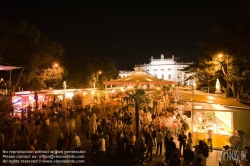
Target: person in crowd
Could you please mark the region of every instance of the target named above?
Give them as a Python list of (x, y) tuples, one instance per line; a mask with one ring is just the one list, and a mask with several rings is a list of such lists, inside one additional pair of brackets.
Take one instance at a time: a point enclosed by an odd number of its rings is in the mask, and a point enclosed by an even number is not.
[(85, 133), (86, 129), (85, 131), (86, 118), (86, 114), (83, 112), (82, 111), (81, 118), (81, 131), (83, 134), (87, 134)]
[(230, 142), (230, 148), (233, 150), (237, 150), (237, 148), (238, 148), (240, 144), (240, 140), (238, 134), (237, 136), (237, 132), (235, 129), (233, 132), (232, 130), (232, 135), (230, 136), (228, 141)]
[(181, 152), (182, 147), (183, 148), (183, 152), (184, 152), (186, 145), (187, 136), (185, 135), (184, 130), (182, 130), (180, 135), (178, 137), (179, 144), (180, 154)]
[(63, 148), (68, 151), (70, 147), (70, 142), (69, 135), (67, 134), (64, 135), (63, 144)]
[[(13, 118), (14, 120), (17, 119), (19, 121), (21, 121), (20, 118), (16, 112), (15, 115)], [(22, 109), (22, 111), (23, 111), (23, 110)]]
[[(110, 148), (111, 151), (113, 148), (113, 143), (114, 135), (115, 135), (113, 130), (112, 127), (108, 127), (107, 129), (108, 141)], [(106, 144), (107, 144), (107, 143), (106, 142)]]
[(191, 132), (188, 132), (187, 143), (188, 144), (189, 144), (191, 151), (193, 148), (193, 140)]
[(44, 151), (49, 151), (49, 153), (46, 155), (43, 154), (45, 153), (38, 153), (39, 157), (39, 161), (41, 162), (37, 162), (34, 166), (41, 166), (45, 165), (46, 166), (46, 165), (50, 166), (52, 164), (50, 163), (46, 163), (45, 159), (46, 160), (50, 160), (49, 156), (51, 155), (55, 155), (52, 153), (50, 153), (49, 149), (50, 150), (49, 144), (47, 142), (43, 142), (45, 143), (42, 143), (41, 150)]
[(145, 140), (147, 148), (147, 152), (145, 158), (146, 160), (148, 157), (148, 155), (150, 155), (149, 160), (145, 161), (148, 162), (152, 161), (152, 153), (153, 147), (154, 145), (152, 136), (150, 132), (149, 131), (148, 129), (145, 134)]
[(186, 119), (186, 115), (185, 117), (184, 115), (182, 123), (182, 127), (184, 131), (185, 135), (189, 129), (189, 125)]
[[(162, 144), (164, 136), (161, 131), (161, 129), (158, 129), (158, 133), (157, 131), (156, 135), (157, 147), (156, 152), (156, 156), (158, 153), (159, 150), (160, 152), (160, 155), (162, 155)], [(160, 147), (160, 150), (159, 149)]]
[(250, 166), (250, 150), (249, 152), (250, 148), (249, 147), (245, 145), (243, 148), (243, 150), (245, 153), (244, 158), (245, 156), (245, 159), (241, 161), (242, 165), (243, 166)]
[(23, 123), (22, 132), (23, 137), (24, 141), (23, 139), (24, 145), (27, 149), (28, 147), (30, 143), (29, 144), (29, 139), (31, 132), (30, 134), (30, 129), (28, 125), (26, 119)]
[(199, 143), (196, 147), (196, 150), (199, 150), (202, 155), (204, 158), (205, 160), (207, 156), (208, 158), (208, 148), (204, 145), (204, 141), (200, 140), (199, 139)]
[(40, 135), (40, 131), (41, 121), (39, 114), (36, 118), (35, 122), (35, 126), (37, 127), (36, 131), (37, 130), (36, 134), (37, 132), (37, 135)]
[(170, 159), (172, 155), (175, 151), (176, 149), (176, 145), (174, 141), (174, 138), (172, 137), (171, 136), (168, 142), (166, 142), (166, 151), (165, 156), (166, 154), (165, 161), (168, 162), (169, 162)]
[[(195, 160), (194, 161), (195, 165), (199, 163), (199, 160), (201, 160), (201, 163), (205, 166), (206, 166), (206, 162), (205, 157), (204, 157), (199, 149), (196, 149), (195, 154)], [(199, 159), (197, 161), (197, 158), (201, 158)]]
[(34, 139), (30, 141), (29, 150), (35, 152), (36, 151), (36, 147), (35, 149), (37, 142), (37, 141), (38, 140)]
[[(156, 133), (157, 133), (156, 127), (154, 126), (154, 124), (152, 123), (152, 128), (153, 128), (153, 131), (152, 132), (153, 143), (154, 143), (154, 146), (155, 148), (157, 147), (157, 142), (156, 142)], [(153, 121), (152, 121), (153, 122)]]
[(136, 142), (136, 138), (135, 134), (131, 131), (129, 132), (128, 141), (128, 145), (126, 149), (127, 153), (128, 155), (132, 149), (133, 153), (134, 153), (134, 147)]
[(191, 147), (189, 143), (188, 145), (187, 143), (186, 148), (184, 151), (184, 156), (183, 154), (184, 161), (186, 165), (190, 165), (194, 163), (195, 154), (194, 153), (191, 149)]
[(59, 150), (63, 147), (63, 143), (64, 137), (62, 133), (60, 133), (59, 138), (57, 140), (57, 150)]
[(103, 135), (103, 133), (101, 133), (100, 136), (99, 141), (99, 145), (98, 152), (99, 156), (98, 154), (100, 160), (98, 161), (100, 161), (100, 165), (105, 165), (107, 161), (106, 160), (106, 146), (105, 139)]
[(207, 129), (207, 143), (210, 148), (211, 153), (213, 150), (212, 141), (213, 137), (213, 133), (214, 133), (211, 124)]
[[(42, 149), (40, 150), (49, 151), (50, 149), (49, 144), (47, 142), (43, 142), (45, 143), (42, 143)], [(58, 150), (60, 150), (59, 148)]]
[(13, 124), (13, 127), (16, 133), (16, 136), (15, 137), (18, 142), (20, 138), (21, 127), (20, 120), (19, 122), (18, 118), (14, 118), (14, 120), (12, 124)]
[(124, 137), (123, 130), (121, 130), (117, 133), (116, 138), (117, 149), (117, 153), (119, 156), (124, 149)]
[(75, 150), (80, 150), (81, 148), (81, 144), (80, 137), (76, 134), (78, 133), (73, 133), (72, 137), (71, 146), (72, 148), (70, 149)]
[(244, 144), (243, 139), (244, 135), (245, 135), (244, 131), (240, 130), (235, 130), (237, 131), (237, 135), (239, 138), (239, 148), (242, 149)]
[(102, 135), (104, 137), (106, 145), (105, 144), (106, 148), (106, 151), (107, 153), (111, 151), (112, 149), (110, 145), (110, 143), (109, 139), (110, 141), (109, 136), (106, 132), (99, 134)]
[(161, 130), (162, 129), (162, 125), (161, 121), (158, 121), (158, 130)]
[(140, 133), (138, 138), (136, 142), (136, 146), (138, 150), (138, 153), (139, 157), (138, 155), (140, 163), (144, 165), (145, 164), (144, 159), (144, 152), (146, 148), (146, 144), (145, 139), (143, 135), (143, 133)]
[(85, 130), (85, 135), (87, 140), (89, 140), (90, 130), (90, 119), (88, 115), (86, 118), (85, 128), (84, 126)]
[(72, 134), (68, 131), (66, 131), (65, 136), (66, 134), (71, 142), (72, 136)]
[(196, 162), (195, 166), (206, 166), (202, 163), (202, 159), (200, 158), (196, 158)]
[(44, 131), (47, 132), (48, 132), (50, 123), (50, 120), (47, 115), (46, 117), (45, 115), (43, 123)]
[(8, 144), (8, 146), (15, 146), (15, 140), (16, 132), (13, 126), (13, 124), (9, 123), (7, 127), (7, 134), (9, 139)]
[(99, 146), (99, 142), (98, 133), (97, 129), (94, 134), (93, 133), (91, 139), (92, 151), (91, 153), (92, 155), (97, 153)]
[(11, 106), (10, 113), (13, 118), (14, 114), (13, 116), (14, 112), (14, 108), (12, 107)]
[(180, 157), (178, 153), (174, 152), (171, 157), (169, 162), (169, 166), (181, 166), (181, 162)]

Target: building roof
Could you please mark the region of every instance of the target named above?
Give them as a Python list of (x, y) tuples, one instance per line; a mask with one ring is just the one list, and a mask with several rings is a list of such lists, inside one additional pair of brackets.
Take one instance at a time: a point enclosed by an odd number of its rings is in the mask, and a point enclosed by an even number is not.
[(143, 70), (139, 68), (138, 68), (129, 76), (124, 78), (118, 79), (111, 81), (105, 81), (102, 83), (109, 85), (125, 85), (123, 84), (130, 85), (139, 85), (143, 84), (156, 85), (176, 84), (177, 83), (173, 81), (170, 81), (159, 79), (153, 76), (152, 76), (148, 73), (147, 73)]

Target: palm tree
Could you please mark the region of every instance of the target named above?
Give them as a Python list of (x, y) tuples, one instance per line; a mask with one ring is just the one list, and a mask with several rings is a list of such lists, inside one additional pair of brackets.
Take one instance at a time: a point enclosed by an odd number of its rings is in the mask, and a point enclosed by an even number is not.
[(148, 102), (147, 94), (146, 93), (144, 89), (134, 89), (136, 90), (127, 92), (128, 96), (133, 99), (135, 106), (135, 110), (136, 126), (136, 136), (138, 139), (139, 133), (139, 110), (143, 108)]
[(11, 96), (7, 96), (1, 95), (0, 98), (0, 126), (3, 126), (2, 122), (3, 124), (4, 120), (8, 119), (6, 117), (9, 113), (11, 109), (13, 109), (11, 100)]

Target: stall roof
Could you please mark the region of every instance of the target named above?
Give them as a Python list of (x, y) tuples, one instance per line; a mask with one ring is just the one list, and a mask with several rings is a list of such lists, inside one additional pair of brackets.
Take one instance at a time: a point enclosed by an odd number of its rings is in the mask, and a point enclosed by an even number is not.
[(118, 79), (111, 81), (104, 81), (103, 83), (107, 85), (134, 85), (143, 84), (158, 85), (175, 84), (177, 83), (173, 81), (170, 81), (159, 79), (153, 76), (152, 76), (144, 71), (145, 70), (140, 69), (136, 69), (130, 76), (124, 78)]
[(10, 71), (8, 70), (10, 70), (23, 68), (24, 67), (20, 67), (8, 65), (2, 64), (0, 62), (0, 70)]

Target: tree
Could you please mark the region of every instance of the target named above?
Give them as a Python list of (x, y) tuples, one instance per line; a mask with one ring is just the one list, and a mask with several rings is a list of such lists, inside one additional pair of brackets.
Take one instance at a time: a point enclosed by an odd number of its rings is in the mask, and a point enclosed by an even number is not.
[[(76, 88), (83, 87), (88, 88), (93, 87), (93, 84), (96, 83), (96, 87), (100, 88), (104, 88), (102, 82), (108, 80), (114, 79), (118, 77), (118, 71), (115, 67), (115, 63), (109, 58), (105, 58), (95, 57), (90, 58), (85, 56), (75, 56), (70, 59), (69, 59), (67, 64), (65, 64), (66, 68), (68, 69), (68, 73), (69, 77), (67, 78), (68, 86)], [(101, 71), (101, 74), (99, 74), (99, 71)]]
[(0, 95), (0, 125), (3, 126), (3, 122), (7, 119), (7, 115), (8, 115), (11, 109), (13, 109), (12, 105), (11, 98), (10, 96)]
[[(215, 80), (218, 78), (222, 78), (226, 83), (232, 91), (234, 97), (236, 98), (243, 94), (243, 92), (249, 90), (249, 86), (250, 81), (249, 77), (250, 69), (249, 63), (250, 59), (250, 52), (249, 48), (250, 44), (250, 25), (249, 20), (243, 22), (224, 25), (213, 28), (214, 38), (212, 41), (206, 42), (199, 42), (198, 44), (204, 52), (206, 56), (202, 58), (200, 57), (197, 65), (190, 66), (189, 71), (186, 69), (189, 72), (193, 71), (197, 72), (196, 76), (200, 79)], [(225, 55), (221, 58), (218, 58), (218, 53), (222, 53)]]
[(220, 77), (217, 72), (220, 69), (217, 63), (215, 66), (213, 59), (209, 57), (206, 57), (198, 56), (198, 62), (190, 65), (182, 70), (183, 71), (189, 75), (185, 80), (186, 81), (190, 80), (191, 81), (195, 81), (197, 89), (201, 89), (203, 87), (209, 87), (211, 90), (212, 88), (210, 87), (214, 87), (216, 79), (219, 77)]
[[(0, 22), (0, 55), (2, 55), (4, 62), (17, 66), (25, 67), (25, 69), (21, 78), (20, 84), (24, 89), (29, 90), (35, 90), (36, 107), (38, 106), (37, 101), (37, 91), (41, 90), (45, 86), (43, 76), (42, 78), (43, 70), (52, 64), (55, 59), (63, 54), (64, 50), (58, 43), (49, 40), (49, 38), (36, 29), (35, 25), (30, 25), (20, 19), (13, 22), (6, 20), (1, 19)], [(15, 76), (15, 73), (12, 74)]]
[(82, 105), (82, 103), (83, 95), (79, 93), (75, 94), (72, 98), (73, 104), (78, 107), (81, 105)]
[[(45, 69), (53, 63), (53, 61), (63, 54), (64, 50), (58, 43), (49, 40), (49, 38), (36, 29), (35, 25), (30, 25), (23, 21), (19, 19), (14, 22), (7, 20), (0, 20), (0, 54), (2, 55), (4, 62), (17, 66), (25, 67), (20, 83), (22, 87), (27, 90), (34, 90), (36, 91), (42, 89), (44, 85), (42, 77), (43, 71)], [(12, 74), (15, 75), (15, 73)]]
[(46, 85), (46, 87), (51, 87), (55, 88), (57, 84), (58, 85), (60, 83), (62, 83), (63, 76), (64, 72), (64, 68), (62, 67), (57, 67), (53, 68), (49, 68), (45, 69), (43, 75), (42, 74), (45, 83)]

